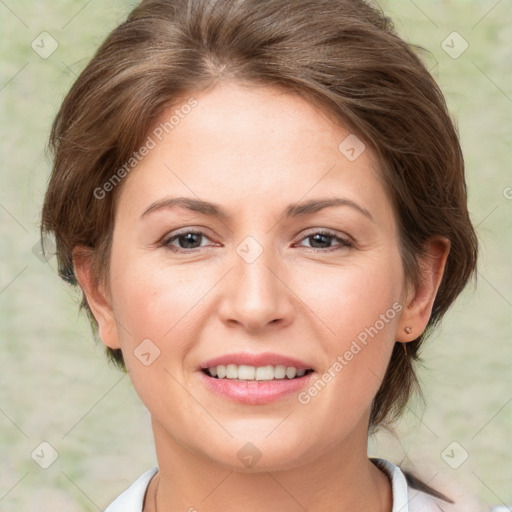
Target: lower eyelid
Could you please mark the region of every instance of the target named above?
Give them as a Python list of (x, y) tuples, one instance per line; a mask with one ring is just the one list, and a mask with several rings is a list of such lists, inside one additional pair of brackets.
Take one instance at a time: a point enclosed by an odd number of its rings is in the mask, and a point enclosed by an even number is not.
[[(190, 249), (180, 248), (170, 244), (179, 238), (179, 237), (190, 233), (200, 235), (211, 242), (215, 243), (205, 232), (191, 230), (189, 231), (185, 231), (163, 239), (161, 245), (177, 252), (192, 252), (201, 249), (205, 250), (211, 248), (207, 245)], [(336, 241), (343, 247), (353, 247), (354, 243), (351, 239), (342, 237), (330, 232), (325, 232), (321, 231), (312, 232), (301, 237), (294, 245), (295, 245), (317, 234), (321, 234), (329, 237)], [(324, 249), (320, 248), (308, 247), (303, 246), (303, 247), (322, 252), (329, 252), (329, 250), (335, 250), (339, 247), (329, 247)]]
[[(350, 239), (332, 235), (327, 235), (332, 238), (339, 246), (344, 247), (353, 247), (354, 243)], [(334, 250), (340, 247), (333, 246), (335, 247), (329, 247), (324, 249), (312, 247), (303, 246), (303, 247), (314, 250), (318, 251), (327, 252), (330, 250)], [(304, 241), (315, 234), (311, 234), (304, 237), (299, 240), (299, 242)]]
[(201, 235), (202, 238), (214, 242), (207, 234), (203, 232), (190, 230), (191, 231), (185, 231), (176, 234), (169, 237), (165, 237), (160, 244), (165, 247), (171, 247), (179, 251), (187, 252), (199, 249), (205, 248), (203, 246), (191, 249), (186, 249), (178, 247), (171, 245), (171, 242), (174, 242), (182, 236), (189, 234)]

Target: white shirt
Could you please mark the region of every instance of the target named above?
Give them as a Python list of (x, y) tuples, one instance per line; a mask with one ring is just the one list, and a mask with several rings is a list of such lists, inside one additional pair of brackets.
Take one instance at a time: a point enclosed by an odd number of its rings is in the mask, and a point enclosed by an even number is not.
[[(449, 512), (453, 510), (453, 505), (430, 495), (412, 488), (408, 486), (405, 476), (399, 467), (384, 459), (378, 458), (371, 459), (378, 463), (378, 467), (384, 471), (389, 477), (391, 481), (393, 502), (392, 512)], [(105, 512), (142, 512), (142, 508), (145, 494), (150, 481), (157, 472), (158, 468), (154, 467), (144, 473), (125, 491), (112, 503), (108, 506)]]

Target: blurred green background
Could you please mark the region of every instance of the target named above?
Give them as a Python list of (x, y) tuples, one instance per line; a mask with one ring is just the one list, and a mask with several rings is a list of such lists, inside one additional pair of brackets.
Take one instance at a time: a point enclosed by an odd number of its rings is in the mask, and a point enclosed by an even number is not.
[[(64, 510), (68, 512), (101, 510), (142, 472), (156, 464), (148, 414), (133, 391), (128, 378), (107, 364), (101, 346), (95, 346), (86, 319), (78, 313), (78, 296), (56, 277), (55, 257), (46, 263), (38, 254), (38, 221), (50, 165), (45, 149), (50, 124), (65, 93), (108, 32), (121, 21), (137, 2), (116, 0), (107, 2), (91, 1), (6, 0), (0, 2), (1, 44), (0, 106), (1, 110), (0, 267), (1, 369), (0, 374), (0, 510), (11, 511)], [(458, 124), (466, 161), (470, 212), (480, 238), (481, 255), (477, 285), (467, 287), (423, 352), (425, 363), (420, 375), (427, 402), (425, 408), (418, 400), (412, 401), (394, 435), (383, 433), (371, 440), (370, 452), (415, 470), (433, 485), (442, 481), (453, 482), (479, 495), (488, 506), (512, 503), (512, 273), (511, 269), (512, 231), (512, 1), (388, 0), (380, 3), (405, 39), (430, 51), (423, 56), (443, 89), (450, 109)], [(33, 461), (43, 449), (47, 462), (50, 448), (39, 445), (48, 441), (59, 456), (46, 470)]]

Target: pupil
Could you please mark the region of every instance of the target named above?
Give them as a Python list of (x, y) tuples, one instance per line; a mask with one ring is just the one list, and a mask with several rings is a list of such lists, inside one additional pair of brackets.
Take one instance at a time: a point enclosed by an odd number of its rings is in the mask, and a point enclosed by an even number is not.
[(330, 235), (320, 234), (316, 234), (312, 236), (312, 237), (315, 242), (319, 242), (321, 244), (328, 245), (325, 240), (331, 238), (331, 236)]
[(185, 241), (184, 245), (183, 243), (182, 245), (186, 246), (181, 248), (195, 248), (190, 246), (190, 244), (194, 245), (193, 244), (198, 241), (193, 239), (196, 237), (200, 237), (202, 235), (195, 233), (188, 233), (186, 234), (181, 236), (180, 239)]

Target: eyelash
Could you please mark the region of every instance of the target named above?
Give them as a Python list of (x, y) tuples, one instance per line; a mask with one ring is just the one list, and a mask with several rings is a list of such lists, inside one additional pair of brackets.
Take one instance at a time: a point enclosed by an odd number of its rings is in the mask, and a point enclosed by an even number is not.
[[(305, 247), (315, 252), (333, 252), (337, 250), (354, 247), (355, 243), (347, 238), (343, 238), (339, 236), (334, 232), (326, 229), (318, 229), (320, 230), (313, 231), (303, 236), (300, 241), (313, 237), (315, 235), (322, 235), (330, 237), (340, 242), (340, 247), (323, 249), (310, 247)], [(173, 241), (187, 234), (201, 235), (209, 239), (209, 238), (203, 231), (187, 230), (178, 233), (170, 237), (163, 240), (161, 246), (175, 253), (181, 253), (194, 252), (203, 247), (200, 247), (189, 249), (178, 248), (169, 244)]]

